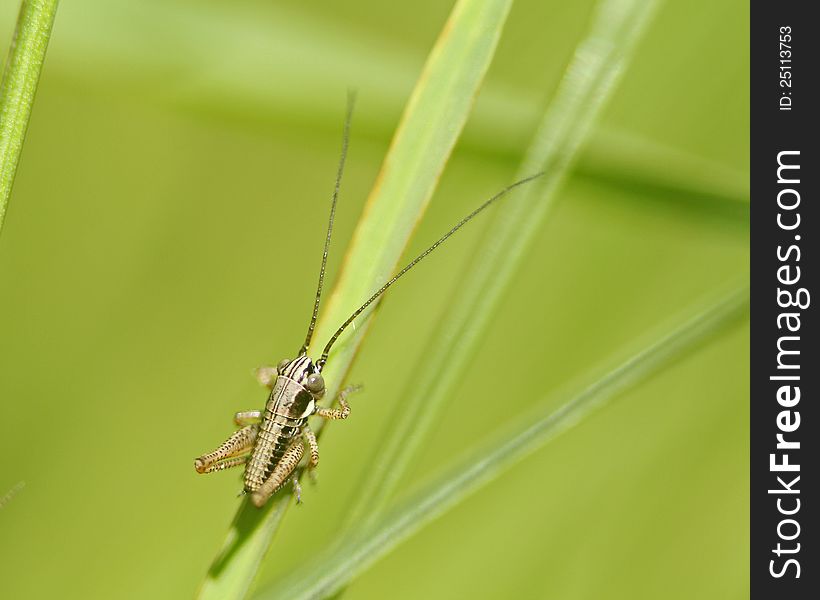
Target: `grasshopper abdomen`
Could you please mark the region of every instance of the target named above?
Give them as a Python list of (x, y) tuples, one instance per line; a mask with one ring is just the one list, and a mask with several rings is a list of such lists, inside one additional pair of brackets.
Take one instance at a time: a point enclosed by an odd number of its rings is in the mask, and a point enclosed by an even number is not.
[(312, 391), (305, 386), (311, 375), (317, 374), (315, 367), (309, 357), (303, 356), (288, 363), (281, 363), (277, 370), (277, 376), (264, 411), (255, 443), (245, 471), (244, 482), (245, 492), (257, 492), (269, 478), (287, 451), (295, 442), (300, 443), (299, 438), (307, 423), (307, 418), (315, 411), (316, 401), (320, 399), (324, 392), (323, 383), (320, 390), (315, 384), (311, 386), (319, 392)]

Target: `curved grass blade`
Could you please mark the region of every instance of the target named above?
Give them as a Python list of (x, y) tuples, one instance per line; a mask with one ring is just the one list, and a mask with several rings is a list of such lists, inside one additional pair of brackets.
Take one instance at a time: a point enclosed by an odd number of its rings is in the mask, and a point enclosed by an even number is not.
[(0, 91), (0, 233), (3, 226), (8, 203), (21, 153), (42, 68), (58, 4), (58, 0), (23, 0), (17, 24), (8, 55)]
[[(410, 536), (485, 485), (492, 481), (513, 465), (534, 452), (561, 433), (580, 422), (597, 408), (636, 387), (676, 361), (716, 337), (719, 333), (747, 316), (749, 298), (747, 287), (733, 293), (694, 316), (572, 396), (556, 410), (546, 413), (544, 408), (523, 422), (513, 435), (486, 444), (457, 462), (432, 481), (377, 521), (355, 531), (340, 544), (332, 545), (328, 551), (310, 560), (310, 568), (295, 573), (278, 584), (265, 590), (255, 597), (268, 600), (283, 598), (294, 600), (328, 597), (343, 587)], [(556, 404), (546, 398), (539, 406), (551, 407)]]
[(452, 300), (436, 328), (437, 335), (429, 344), (412, 370), (416, 374), (411, 385), (403, 390), (390, 418), (390, 430), (380, 437), (384, 443), (373, 455), (376, 459), (365, 470), (346, 520), (346, 527), (357, 526), (361, 520), (375, 520), (391, 497), (399, 481), (424, 443), (444, 404), (465, 373), (504, 291), (508, 288), (518, 265), (545, 221), (556, 191), (571, 168), (603, 105), (611, 93), (652, 13), (654, 3), (641, 0), (603, 0), (599, 5), (589, 34), (580, 44), (555, 97), (548, 108), (520, 169), (518, 178), (541, 171), (546, 174), (519, 192), (519, 196), (495, 214), (460, 283), (457, 297)]
[[(459, 0), (431, 53), (409, 101), (348, 250), (337, 285), (325, 305), (308, 354), (314, 357), (338, 325), (392, 274), (414, 228), (424, 211), (472, 106), (475, 95), (491, 60), (512, 0)], [(245, 499), (237, 513), (222, 550), (210, 568), (199, 592), (199, 599), (245, 597), (291, 498), (289, 491), (284, 490), (271, 499), (265, 509), (257, 510)], [(323, 373), (327, 386), (327, 397), (334, 397), (369, 326), (368, 311), (337, 342)], [(321, 425), (315, 429), (321, 434)]]

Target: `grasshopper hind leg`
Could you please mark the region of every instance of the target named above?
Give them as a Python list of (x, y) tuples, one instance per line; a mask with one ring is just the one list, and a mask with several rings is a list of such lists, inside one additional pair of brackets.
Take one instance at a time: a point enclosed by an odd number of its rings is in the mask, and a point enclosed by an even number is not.
[(215, 450), (199, 457), (194, 462), (195, 470), (201, 474), (219, 471), (244, 464), (248, 456), (243, 456), (251, 450), (257, 436), (258, 426), (254, 424), (243, 427), (235, 432)]
[(195, 467), (200, 474), (211, 473), (225, 470), (231, 468), (244, 465), (248, 459), (248, 454), (239, 456), (217, 461), (205, 467), (201, 470), (197, 468), (197, 464), (195, 461)]
[[(302, 458), (304, 451), (304, 447), (300, 440), (296, 440), (285, 452), (263, 484), (251, 494), (251, 500), (256, 507), (261, 508), (275, 492), (277, 492), (287, 481), (293, 473)], [(297, 481), (294, 485), (294, 490), (297, 494), (297, 501), (301, 501), (301, 489)]]

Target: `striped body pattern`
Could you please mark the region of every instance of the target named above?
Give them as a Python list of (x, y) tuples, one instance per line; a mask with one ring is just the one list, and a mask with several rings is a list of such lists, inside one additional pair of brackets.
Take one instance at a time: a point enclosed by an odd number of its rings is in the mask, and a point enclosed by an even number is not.
[(351, 414), (345, 397), (360, 386), (350, 386), (341, 390), (335, 398), (339, 408), (317, 404), (325, 394), (325, 383), (320, 373), (329, 359), (331, 349), (341, 334), (389, 288), (463, 226), (514, 188), (539, 177), (541, 173), (520, 180), (506, 187), (463, 218), (446, 233), (394, 275), (379, 288), (341, 324), (325, 345), (320, 357), (314, 362), (307, 356), (318, 315), (338, 195), (346, 155), (354, 97), (350, 95), (345, 122), (341, 157), (336, 177), (318, 283), (312, 315), (304, 343), (295, 359), (282, 361), (276, 368), (268, 367), (259, 369), (257, 375), (261, 383), (271, 390), (264, 411), (253, 410), (236, 413), (234, 421), (240, 428), (214, 450), (193, 460), (195, 469), (200, 474), (217, 472), (244, 465), (244, 492), (250, 494), (252, 503), (259, 508), (289, 480), (293, 483), (296, 500), (300, 502), (301, 488), (296, 477), (303, 457), (307, 458), (306, 469), (310, 474), (320, 461), (317, 437), (308, 424), (308, 417), (314, 416), (327, 420), (344, 420)]
[(193, 462), (197, 473), (210, 473), (245, 465), (243, 493), (250, 494), (252, 503), (259, 508), (288, 481), (292, 482), (297, 502), (301, 501), (301, 488), (294, 474), (304, 455), (308, 458), (306, 466), (309, 471), (318, 466), (319, 454), (316, 436), (308, 424), (308, 418), (313, 415), (328, 420), (346, 419), (351, 411), (345, 397), (357, 387), (353, 386), (341, 390), (336, 398), (340, 408), (321, 407), (317, 404), (325, 394), (325, 383), (320, 373), (321, 367), (301, 352), (294, 360), (282, 360), (276, 368), (268, 367), (260, 369), (257, 374), (261, 383), (271, 390), (264, 411), (253, 410), (236, 413), (234, 421), (240, 428), (215, 450), (199, 457)]
[(244, 488), (246, 492), (253, 492), (259, 489), (268, 478), (285, 453), (292, 444), (298, 441), (308, 417), (314, 412), (316, 404), (323, 394), (315, 394), (305, 387), (308, 377), (316, 371), (314, 364), (307, 356), (301, 356), (288, 364), (285, 368), (281, 368), (274, 384), (265, 408), (250, 458), (247, 462), (244, 477)]

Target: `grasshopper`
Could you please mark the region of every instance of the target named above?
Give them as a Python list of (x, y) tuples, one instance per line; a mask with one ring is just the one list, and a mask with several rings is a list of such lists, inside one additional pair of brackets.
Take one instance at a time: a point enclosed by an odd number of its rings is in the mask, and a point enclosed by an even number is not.
[(308, 417), (315, 416), (330, 420), (345, 420), (351, 412), (346, 397), (359, 387), (354, 385), (341, 390), (336, 398), (339, 408), (325, 407), (318, 405), (325, 395), (325, 384), (321, 374), (333, 345), (345, 329), (392, 285), (469, 221), (514, 188), (538, 177), (541, 173), (520, 180), (503, 189), (462, 219), (445, 234), (388, 280), (339, 327), (327, 343), (319, 359), (313, 362), (307, 355), (318, 315), (337, 201), (348, 148), (350, 125), (354, 99), (350, 96), (343, 131), (342, 149), (331, 200), (330, 214), (313, 311), (305, 341), (295, 358), (282, 360), (275, 368), (263, 367), (256, 372), (260, 382), (271, 390), (264, 411), (247, 411), (236, 413), (234, 420), (239, 429), (216, 449), (195, 459), (194, 466), (198, 473), (210, 473), (245, 465), (243, 493), (249, 493), (254, 506), (260, 507), (291, 479), (297, 502), (301, 502), (301, 488), (294, 474), (304, 455), (306, 445), (309, 454), (307, 466), (309, 474), (319, 464), (319, 450), (315, 434), (308, 424)]

